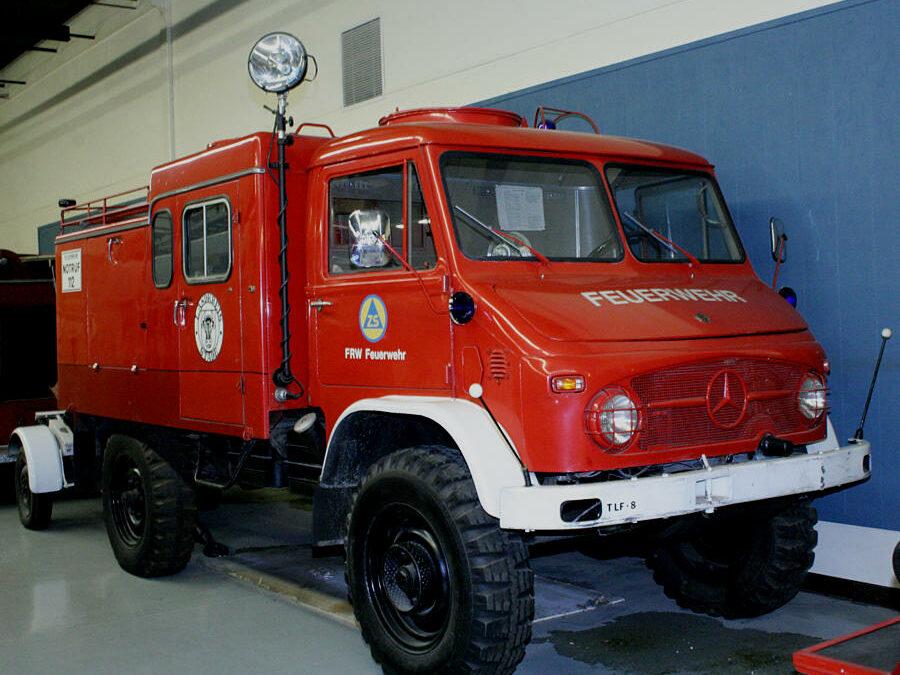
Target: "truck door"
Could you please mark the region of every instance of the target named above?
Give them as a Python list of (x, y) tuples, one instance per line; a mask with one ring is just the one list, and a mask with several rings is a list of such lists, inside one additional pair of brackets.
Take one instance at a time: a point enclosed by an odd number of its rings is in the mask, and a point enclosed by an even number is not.
[[(318, 369), (318, 382), (325, 388), (342, 388), (346, 395), (353, 386), (360, 395), (384, 395), (402, 390), (437, 390), (449, 388), (450, 328), (443, 288), (444, 270), (436, 255), (428, 209), (425, 202), (415, 163), (407, 158), (375, 169), (357, 164), (354, 172), (345, 168), (328, 172), (327, 222), (319, 239), (321, 258), (328, 264), (311, 284), (310, 301), (314, 335), (312, 361)], [(383, 390), (369, 394), (359, 387)]]
[(181, 240), (182, 266), (177, 297), (173, 309), (173, 318), (178, 330), (180, 418), (238, 425), (244, 424), (244, 402), (242, 372), (242, 340), (240, 282), (236, 226), (238, 221), (234, 208), (239, 203), (237, 182), (227, 186), (228, 192), (189, 202), (183, 207), (181, 215)]

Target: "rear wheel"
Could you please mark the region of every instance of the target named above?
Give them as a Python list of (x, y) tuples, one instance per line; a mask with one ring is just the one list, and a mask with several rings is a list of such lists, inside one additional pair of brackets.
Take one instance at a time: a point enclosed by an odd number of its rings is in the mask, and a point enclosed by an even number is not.
[(754, 617), (773, 611), (787, 603), (797, 594), (813, 561), (817, 535), (814, 526), (817, 521), (816, 510), (804, 501), (786, 506), (747, 507), (708, 518), (699, 518), (665, 539), (648, 560), (656, 581), (662, 586), (667, 595), (684, 607), (695, 611), (728, 618)]
[(373, 465), (364, 479), (351, 508), (346, 548), (348, 587), (355, 614), (374, 657), (389, 672), (456, 672), (511, 673), (523, 657), (533, 618), (533, 576), (528, 566), (526, 545), (518, 534), (499, 529), (499, 522), (483, 511), (467, 468), (456, 452), (437, 445), (400, 450)]
[(27, 462), (24, 450), (20, 450), (15, 466), (14, 477), (14, 486), (20, 521), (25, 528), (32, 530), (42, 530), (47, 528), (51, 523), (53, 505), (52, 494), (31, 493)]
[(133, 438), (122, 435), (112, 435), (107, 443), (104, 458), (102, 479), (104, 516), (109, 540), (120, 566), (127, 571), (140, 577), (153, 577), (173, 574), (182, 570), (190, 560), (194, 542), (194, 528), (196, 521), (196, 509), (193, 490), (178, 474), (175, 469), (146, 444)]

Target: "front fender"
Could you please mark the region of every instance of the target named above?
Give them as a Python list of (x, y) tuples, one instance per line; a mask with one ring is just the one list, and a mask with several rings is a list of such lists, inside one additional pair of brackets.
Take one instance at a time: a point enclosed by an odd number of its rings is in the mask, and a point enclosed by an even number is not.
[(482, 507), (488, 514), (500, 518), (500, 495), (503, 489), (510, 487), (521, 487), (526, 484), (522, 466), (511, 444), (485, 409), (467, 400), (445, 397), (405, 396), (387, 396), (378, 398), (361, 399), (348, 407), (337, 421), (330, 436), (324, 460), (322, 476), (326, 476), (330, 466), (335, 460), (334, 440), (339, 435), (343, 422), (354, 413), (371, 412), (424, 417), (434, 422), (447, 432), (459, 449), (469, 469)]

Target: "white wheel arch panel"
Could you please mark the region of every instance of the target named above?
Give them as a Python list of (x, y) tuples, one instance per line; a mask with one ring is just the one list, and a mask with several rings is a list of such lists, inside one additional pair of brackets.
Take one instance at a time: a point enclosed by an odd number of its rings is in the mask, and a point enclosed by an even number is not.
[(11, 444), (17, 443), (20, 447), (20, 452), (24, 452), (27, 464), (31, 492), (36, 494), (57, 492), (63, 489), (65, 483), (62, 454), (56, 436), (46, 425), (36, 425), (16, 428), (12, 435)]
[(378, 398), (362, 399), (354, 403), (345, 410), (336, 423), (330, 438), (323, 465), (327, 467), (332, 449), (332, 442), (345, 419), (354, 413), (365, 412), (374, 412), (425, 417), (439, 425), (453, 438), (468, 466), (482, 507), (490, 515), (500, 518), (500, 494), (504, 488), (526, 486), (522, 466), (507, 440), (484, 408), (470, 401), (446, 397), (406, 396), (393, 395)]

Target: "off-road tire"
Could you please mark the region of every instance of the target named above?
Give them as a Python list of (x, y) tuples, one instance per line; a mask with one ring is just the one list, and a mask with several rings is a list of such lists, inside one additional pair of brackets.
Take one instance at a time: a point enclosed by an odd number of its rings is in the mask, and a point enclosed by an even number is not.
[(102, 473), (103, 507), (108, 536), (117, 561), (124, 570), (141, 577), (156, 577), (174, 574), (182, 570), (189, 562), (194, 544), (196, 509), (194, 491), (167, 461), (145, 443), (127, 435), (111, 435), (105, 449)]
[(775, 507), (747, 508), (707, 518), (698, 517), (689, 525), (663, 540), (648, 559), (648, 564), (665, 593), (682, 607), (698, 612), (728, 618), (742, 618), (760, 616), (783, 606), (797, 594), (813, 562), (817, 536), (814, 527), (817, 521), (817, 511), (806, 501)]
[[(511, 673), (523, 657), (530, 638), (534, 612), (533, 575), (528, 564), (528, 549), (520, 534), (500, 529), (498, 521), (482, 510), (470, 473), (457, 451), (441, 446), (421, 446), (398, 451), (372, 464), (353, 500), (348, 517), (346, 548), (346, 570), (349, 599), (374, 659), (389, 673)], [(402, 587), (401, 572), (390, 577), (389, 564), (403, 558), (403, 549), (415, 555), (406, 559), (416, 571), (411, 577), (418, 581), (419, 603), (405, 615), (395, 608), (396, 589)], [(410, 647), (408, 631), (397, 627), (398, 621), (384, 616), (403, 617), (443, 626), (421, 644)], [(429, 530), (436, 554), (423, 563), (422, 542), (429, 543)], [(429, 575), (428, 571), (442, 568), (431, 564), (443, 555), (445, 575)], [(419, 605), (427, 605), (434, 613), (420, 612)], [(401, 599), (416, 598), (416, 594), (401, 594)], [(442, 599), (429, 605), (429, 596)], [(449, 589), (444, 593), (431, 591), (438, 588)]]
[(43, 530), (48, 528), (51, 522), (53, 506), (53, 495), (49, 493), (43, 494), (31, 493), (27, 465), (24, 450), (20, 450), (15, 466), (14, 477), (14, 486), (20, 521), (24, 527), (30, 530)]

